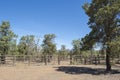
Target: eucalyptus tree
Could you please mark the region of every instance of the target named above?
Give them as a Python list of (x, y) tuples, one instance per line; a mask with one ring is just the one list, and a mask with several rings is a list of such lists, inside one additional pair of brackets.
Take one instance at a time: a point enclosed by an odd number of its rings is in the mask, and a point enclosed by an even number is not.
[(65, 45), (61, 45), (61, 49), (60, 49), (58, 54), (63, 56), (67, 56), (69, 54), (69, 50), (65, 48), (67, 47)]
[(15, 35), (14, 38), (10, 41), (9, 50), (10, 48), (9, 53), (11, 55), (17, 55), (18, 54), (17, 41), (17, 37), (19, 36)]
[(120, 23), (120, 0), (92, 0), (92, 2), (90, 3), (83, 4), (85, 5), (83, 7), (85, 11), (89, 18), (89, 20), (88, 24), (94, 33), (93, 35), (95, 40), (97, 41), (95, 42), (101, 42), (103, 45), (104, 46), (106, 47), (106, 70), (109, 71), (111, 70), (110, 57), (110, 47), (109, 43), (112, 42), (110, 41), (116, 38), (116, 36), (120, 35), (120, 31), (118, 23), (119, 25)]
[(22, 36), (20, 40), (18, 45), (18, 49), (19, 55), (24, 55), (28, 53), (26, 51), (27, 47), (25, 37), (26, 36)]
[(26, 36), (22, 36), (18, 45), (18, 48), (19, 54), (24, 55), (33, 55), (35, 52), (37, 44), (36, 46), (35, 41), (35, 36), (33, 35), (28, 35)]
[(10, 46), (11, 42), (15, 36), (15, 35), (11, 29), (10, 28), (10, 23), (6, 21), (3, 21), (1, 25), (0, 26), (0, 50), (2, 63), (5, 64), (5, 55), (9, 53), (10, 51)]
[(120, 57), (120, 37), (115, 38), (117, 39), (112, 40), (109, 44), (111, 49), (111, 53), (114, 53), (110, 55), (113, 57)]
[(55, 34), (48, 34), (44, 35), (44, 37), (42, 46), (42, 50), (44, 55), (52, 55), (56, 53), (56, 45), (54, 41), (55, 37), (56, 37)]
[(74, 40), (72, 41), (73, 49), (73, 54), (76, 55), (80, 55), (81, 53), (82, 44), (80, 39), (76, 40)]
[(94, 44), (95, 46), (96, 41), (95, 36), (93, 36), (95, 32), (94, 30), (92, 31), (83, 38), (81, 40), (82, 47), (81, 50), (85, 51), (86, 50), (90, 50), (91, 52), (91, 56), (93, 54), (93, 50), (92, 52), (93, 48)]

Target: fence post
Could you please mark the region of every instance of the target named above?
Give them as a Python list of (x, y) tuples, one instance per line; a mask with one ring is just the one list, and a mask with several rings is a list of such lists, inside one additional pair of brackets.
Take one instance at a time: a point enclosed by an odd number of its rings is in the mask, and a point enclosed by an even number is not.
[(29, 54), (28, 59), (28, 64), (30, 67), (31, 56)]
[(58, 65), (60, 65), (60, 55), (58, 53)]
[(94, 63), (93, 62), (93, 55), (91, 55), (90, 58), (90, 64)]
[(13, 66), (15, 66), (15, 55), (13, 55)]
[(98, 54), (98, 64), (100, 64), (100, 56)]
[(1, 65), (1, 54), (0, 56), (0, 67)]
[(72, 62), (72, 54), (70, 54), (70, 65), (74, 64)]
[(46, 56), (45, 54), (44, 57), (45, 65), (47, 65), (47, 61)]
[(87, 62), (86, 58), (87, 58), (85, 55), (84, 60), (84, 64), (88, 63)]
[(97, 57), (95, 55), (95, 65), (97, 65)]
[(25, 64), (25, 61), (26, 55), (23, 55), (23, 60)]

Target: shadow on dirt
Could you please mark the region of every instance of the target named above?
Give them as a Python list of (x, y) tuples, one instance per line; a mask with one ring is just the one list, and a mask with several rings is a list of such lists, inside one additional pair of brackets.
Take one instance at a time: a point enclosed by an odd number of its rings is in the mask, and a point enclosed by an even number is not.
[(71, 66), (61, 66), (59, 67), (55, 67), (57, 68), (56, 71), (66, 72), (64, 73), (69, 74), (85, 74), (98, 75), (105, 74), (103, 75), (110, 74), (120, 74), (120, 71), (118, 70), (113, 70), (109, 72), (106, 72), (105, 69), (101, 68), (95, 68), (95, 69), (87, 67), (77, 67), (73, 66), (75, 67)]

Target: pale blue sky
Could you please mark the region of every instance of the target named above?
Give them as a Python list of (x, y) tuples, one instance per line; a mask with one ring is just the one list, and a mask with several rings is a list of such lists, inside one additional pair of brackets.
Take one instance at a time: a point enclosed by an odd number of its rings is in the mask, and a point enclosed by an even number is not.
[(71, 49), (72, 47), (71, 43), (73, 39), (78, 39), (85, 36), (91, 30), (88, 28), (87, 21), (88, 23), (88, 18), (81, 6), (86, 2), (84, 1), (91, 1), (89, 0), (0, 0), (0, 21), (9, 21), (11, 25), (11, 28), (19, 37), (25, 35), (31, 34), (36, 35), (36, 36), (41, 38), (41, 42), (44, 35), (45, 34), (53, 33), (57, 36), (55, 40), (56, 43), (58, 48), (59, 49), (62, 44), (66, 45), (67, 48)]

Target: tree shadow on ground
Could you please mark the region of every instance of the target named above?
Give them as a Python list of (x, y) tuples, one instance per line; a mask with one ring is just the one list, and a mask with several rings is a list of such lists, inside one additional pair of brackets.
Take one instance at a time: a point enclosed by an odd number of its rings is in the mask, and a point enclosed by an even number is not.
[(56, 71), (66, 72), (64, 73), (69, 74), (88, 74), (95, 75), (99, 75), (104, 74), (102, 75), (111, 74), (120, 74), (120, 71), (118, 70), (113, 70), (109, 72), (108, 73), (105, 69), (101, 68), (95, 68), (95, 69), (88, 67), (82, 67), (68, 66), (59, 66), (61, 67), (57, 67)]

